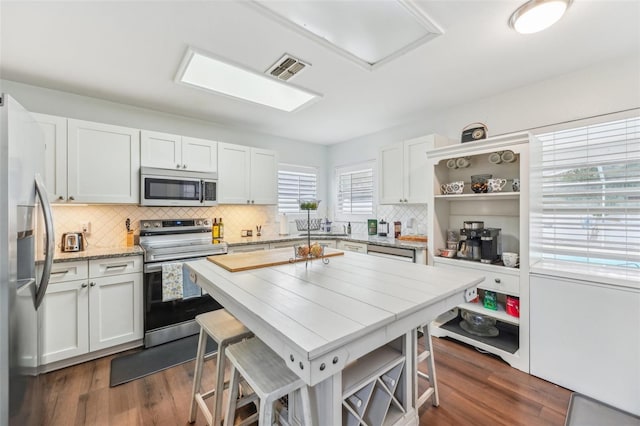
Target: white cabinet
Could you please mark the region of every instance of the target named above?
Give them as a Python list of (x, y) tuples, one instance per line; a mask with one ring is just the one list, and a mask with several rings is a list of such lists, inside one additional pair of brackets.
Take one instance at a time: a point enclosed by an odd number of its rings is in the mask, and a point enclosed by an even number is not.
[[(468, 333), (459, 326), (461, 320), (457, 309), (441, 316), (432, 327), (432, 335), (452, 337), (499, 356), (513, 366), (525, 372), (529, 371), (529, 208), (529, 143), (534, 137), (527, 133), (520, 133), (428, 150), (429, 186), (428, 216), (432, 219), (429, 224), (428, 256), (430, 265), (479, 272), (486, 278), (478, 287), (480, 297), (478, 303), (469, 303), (459, 306), (464, 309), (497, 318), (496, 327), (499, 333), (497, 337), (481, 337)], [(485, 228), (500, 228), (501, 252), (517, 252), (520, 257), (520, 268), (507, 268), (499, 261), (490, 263), (454, 258), (437, 257), (439, 249), (447, 247), (448, 230), (459, 232), (465, 221), (483, 221)], [(471, 190), (471, 175), (491, 174), (493, 178), (507, 179), (507, 183), (501, 192), (475, 193)], [(489, 161), (490, 154), (509, 150), (515, 152), (515, 161), (496, 164)], [(486, 291), (497, 292), (498, 310), (485, 309), (481, 301)], [(441, 184), (464, 181), (464, 190), (458, 194), (442, 194)], [(508, 315), (505, 311), (506, 298), (519, 297), (519, 317)], [(514, 190), (513, 179), (520, 179), (520, 191)], [(461, 158), (465, 161), (454, 161)]]
[(203, 139), (143, 130), (141, 132), (141, 165), (144, 167), (150, 167), (170, 169), (182, 169), (191, 171), (208, 172), (217, 172), (218, 163), (217, 154), (217, 142)]
[(143, 334), (142, 313), (142, 256), (129, 256), (125, 257), (58, 263), (53, 264), (51, 280), (39, 314), (39, 318), (41, 329), (40, 362), (44, 365), (141, 339)]
[(139, 174), (140, 158), (139, 131), (135, 129), (98, 123), (68, 119), (68, 137), (67, 144), (68, 154), (67, 175), (68, 200), (81, 203), (126, 203), (137, 204), (139, 200)]
[(48, 193), (49, 202), (55, 203), (67, 201), (67, 119), (62, 117), (33, 113), (31, 114), (39, 124), (43, 132), (45, 139), (45, 174), (44, 178)]
[(228, 254), (235, 253), (240, 253), (257, 251), (270, 250), (270, 245), (266, 243), (264, 244), (246, 244), (230, 246), (228, 248)]
[(277, 156), (276, 151), (260, 149), (225, 143), (218, 143), (219, 165), (219, 204), (277, 204)]
[(378, 152), (378, 166), (379, 204), (427, 203), (428, 197), (427, 183), (430, 172), (427, 166), (426, 152), (431, 149), (450, 144), (450, 140), (444, 137), (436, 135), (425, 136), (383, 147)]

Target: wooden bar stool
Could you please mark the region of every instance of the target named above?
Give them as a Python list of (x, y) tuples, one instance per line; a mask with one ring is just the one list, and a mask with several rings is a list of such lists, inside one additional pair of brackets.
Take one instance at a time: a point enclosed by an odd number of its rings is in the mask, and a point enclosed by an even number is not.
[[(231, 377), (229, 387), (229, 400), (228, 411), (225, 417), (224, 426), (229, 426), (233, 425), (237, 405), (244, 405), (244, 399), (257, 397), (259, 414), (258, 425), (271, 426), (274, 420), (274, 402), (286, 395), (293, 395), (294, 391), (299, 391), (301, 396), (303, 413), (303, 425), (308, 426), (312, 425), (309, 390), (305, 382), (287, 367), (284, 360), (264, 343), (257, 338), (253, 338), (232, 345), (227, 348), (227, 356), (232, 365)], [(256, 394), (238, 400), (238, 389), (241, 377), (253, 390)], [(291, 423), (291, 407), (289, 407), (289, 423)]]
[[(189, 418), (190, 423), (195, 422), (197, 405), (199, 407), (210, 426), (221, 426), (222, 398), (225, 387), (224, 374), (225, 370), (224, 366), (226, 349), (230, 345), (252, 336), (252, 332), (224, 309), (214, 311), (196, 316), (195, 320), (200, 326), (199, 342), (197, 351)], [(217, 356), (216, 375), (216, 388), (201, 394), (201, 384), (203, 363), (215, 355)], [(218, 344), (217, 353), (205, 357), (205, 351), (208, 335)], [(215, 395), (213, 414), (206, 405), (205, 400)]]
[[(424, 340), (425, 350), (417, 353), (415, 367), (415, 373), (414, 380), (416, 400), (416, 409), (419, 408), (431, 397), (433, 406), (439, 406), (439, 399), (435, 368), (432, 339), (430, 332), (430, 325), (428, 324), (421, 327), (422, 329)], [(428, 383), (428, 387), (422, 394), (418, 395), (418, 378), (426, 379)], [(420, 372), (418, 368), (420, 363), (426, 361), (427, 361), (427, 373)], [(416, 348), (417, 346), (417, 338), (416, 340)]]

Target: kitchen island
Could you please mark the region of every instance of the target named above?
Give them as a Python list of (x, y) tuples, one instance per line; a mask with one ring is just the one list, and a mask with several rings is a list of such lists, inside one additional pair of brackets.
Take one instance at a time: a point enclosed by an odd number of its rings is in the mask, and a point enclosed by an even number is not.
[[(417, 338), (416, 329), (475, 295), (475, 288), (485, 278), (481, 275), (461, 272), (347, 252), (341, 256), (331, 257), (328, 265), (317, 260), (261, 268), (233, 273), (205, 259), (187, 264), (192, 279), (210, 294), (285, 360), (288, 366), (310, 386), (315, 425), (338, 425), (349, 421), (348, 409), (343, 409), (345, 387), (354, 385), (347, 378), (353, 370), (363, 371), (362, 363), (371, 362), (370, 368), (363, 368), (371, 374), (387, 377), (389, 371), (381, 371), (376, 359), (388, 360), (385, 353), (395, 353), (399, 362), (393, 361), (395, 376), (391, 379), (396, 405), (375, 397), (375, 380), (362, 380), (362, 407), (382, 414), (385, 424), (417, 424), (415, 367)], [(281, 249), (284, 257), (292, 252), (287, 249)], [(296, 403), (290, 406), (296, 416)]]

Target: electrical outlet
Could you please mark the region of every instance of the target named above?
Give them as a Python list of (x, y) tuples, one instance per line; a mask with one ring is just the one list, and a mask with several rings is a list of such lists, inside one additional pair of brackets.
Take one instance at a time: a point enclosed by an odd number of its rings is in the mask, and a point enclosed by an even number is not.
[(83, 233), (88, 234), (92, 233), (91, 232), (91, 222), (87, 221), (88, 222), (81, 222), (80, 226)]
[(474, 287), (474, 288), (467, 289), (465, 293), (465, 298), (466, 302), (470, 302), (475, 299), (478, 295), (477, 290), (478, 289)]

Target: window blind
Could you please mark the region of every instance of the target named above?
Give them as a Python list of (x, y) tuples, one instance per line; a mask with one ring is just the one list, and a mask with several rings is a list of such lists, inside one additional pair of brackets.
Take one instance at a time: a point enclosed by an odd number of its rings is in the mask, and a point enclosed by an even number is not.
[(640, 116), (629, 119), (621, 120), (538, 135), (542, 145), (542, 214), (535, 225), (541, 234), (541, 246), (543, 258), (627, 267), (640, 268)]
[(374, 196), (374, 178), (373, 167), (368, 165), (355, 166), (337, 169), (337, 182), (338, 186), (337, 195), (337, 211), (342, 214), (347, 214), (368, 215), (373, 214)]
[(301, 212), (299, 202), (300, 199), (316, 199), (317, 195), (317, 174), (310, 169), (306, 172), (291, 170), (278, 170), (278, 211), (281, 213), (296, 213)]

